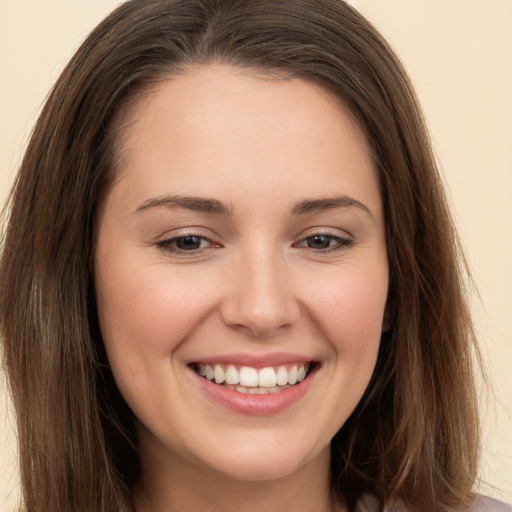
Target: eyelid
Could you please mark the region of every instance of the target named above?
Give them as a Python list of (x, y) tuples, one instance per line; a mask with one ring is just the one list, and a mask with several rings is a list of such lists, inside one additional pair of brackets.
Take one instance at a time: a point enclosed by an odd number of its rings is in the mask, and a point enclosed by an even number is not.
[[(215, 240), (216, 236), (211, 236), (211, 231), (207, 234), (204, 233), (205, 229), (200, 227), (187, 227), (166, 232), (155, 240), (151, 245), (154, 245), (163, 251), (187, 257), (192, 257), (197, 256), (212, 249), (220, 248), (223, 245)], [(328, 228), (314, 227), (307, 230), (303, 231), (292, 245), (295, 248), (301, 248), (316, 253), (327, 253), (346, 249), (354, 244), (354, 237), (347, 232), (334, 228)], [(182, 249), (172, 245), (178, 240), (187, 238), (188, 237), (196, 237), (203, 242), (207, 242), (208, 246), (190, 250)], [(337, 242), (334, 245), (323, 248), (308, 247), (304, 245), (308, 240), (315, 237), (325, 237)]]
[[(331, 252), (338, 251), (346, 249), (354, 244), (354, 237), (346, 232), (340, 233), (340, 230), (336, 230), (325, 228), (312, 228), (303, 233), (293, 245), (296, 248), (303, 248), (314, 253), (325, 254)], [(336, 245), (321, 249), (317, 249), (300, 244), (306, 243), (308, 239), (321, 236), (337, 241)]]
[(178, 238), (184, 238), (190, 236), (195, 236), (211, 240), (218, 238), (218, 235), (210, 229), (205, 228), (200, 226), (189, 226), (191, 227), (186, 227), (166, 230), (161, 232), (161, 233), (153, 238), (152, 244), (156, 244), (162, 241)]
[[(187, 257), (192, 257), (197, 256), (211, 249), (222, 247), (220, 243), (215, 241), (215, 236), (211, 236), (211, 231), (207, 234), (205, 233), (203, 228), (195, 227), (189, 227), (187, 228), (174, 230), (170, 232), (166, 232), (155, 240), (152, 245), (156, 246), (163, 251), (169, 253)], [(188, 237), (196, 237), (202, 241), (207, 241), (209, 245), (208, 247), (200, 247), (196, 249), (188, 250), (181, 249), (177, 247), (173, 247), (172, 243), (178, 240), (187, 238)]]

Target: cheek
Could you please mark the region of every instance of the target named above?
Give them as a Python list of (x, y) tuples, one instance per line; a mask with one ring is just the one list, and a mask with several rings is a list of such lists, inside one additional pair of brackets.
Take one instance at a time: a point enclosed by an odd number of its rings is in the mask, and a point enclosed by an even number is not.
[(381, 336), (388, 289), (387, 266), (383, 263), (380, 268), (369, 268), (349, 269), (345, 272), (341, 271), (328, 280), (329, 285), (322, 288), (318, 287), (319, 279), (314, 287), (312, 282), (308, 287), (311, 292), (308, 297), (308, 306), (311, 314), (327, 339), (338, 355), (351, 364), (373, 364), (378, 350)]
[(100, 325), (108, 357), (117, 380), (126, 379), (140, 380), (163, 365), (168, 365), (174, 351), (208, 312), (212, 301), (211, 293), (202, 286), (198, 276), (190, 272), (171, 272), (167, 265), (160, 263), (139, 265), (136, 250), (131, 256), (128, 250), (122, 257), (112, 254), (101, 259), (102, 264), (96, 267), (96, 292)]
[(194, 290), (198, 284), (189, 278), (185, 280), (175, 273), (170, 277), (162, 265), (150, 265), (143, 268), (136, 265), (123, 265), (119, 260), (114, 271), (105, 273), (98, 269), (96, 283), (99, 321), (107, 355), (118, 388), (129, 406), (139, 419), (157, 417), (166, 403), (172, 403), (172, 398), (167, 395), (167, 389), (181, 389), (182, 384), (176, 377), (175, 367), (178, 360), (174, 357), (183, 341), (187, 340), (194, 327), (208, 315), (209, 308), (206, 299), (206, 290), (199, 299)]
[(136, 271), (131, 274), (124, 274), (120, 279), (110, 276), (106, 286), (100, 287), (98, 294), (98, 305), (101, 328), (105, 338), (111, 344), (131, 344), (152, 349), (158, 352), (173, 349), (171, 339), (176, 343), (185, 336), (197, 317), (201, 315), (202, 308), (196, 297), (194, 301), (177, 279), (168, 282), (163, 279)]

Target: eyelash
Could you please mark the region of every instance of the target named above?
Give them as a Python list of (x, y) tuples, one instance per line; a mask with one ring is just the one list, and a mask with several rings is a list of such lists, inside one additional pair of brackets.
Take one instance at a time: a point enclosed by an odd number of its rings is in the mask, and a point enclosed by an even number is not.
[[(184, 235), (166, 239), (156, 243), (157, 247), (165, 251), (172, 253), (176, 253), (184, 255), (194, 255), (203, 250), (218, 247), (212, 240), (207, 237), (194, 233), (185, 234)], [(191, 250), (183, 249), (176, 246), (180, 241), (184, 241), (187, 239), (197, 239), (200, 245), (199, 247)], [(205, 241), (206, 242), (211, 245), (207, 247), (201, 247)]]
[(301, 247), (301, 244), (306, 243), (311, 240), (317, 238), (324, 238), (329, 239), (330, 242), (334, 242), (335, 244), (326, 248), (322, 249), (316, 249), (311, 247), (303, 246), (307, 250), (323, 254), (342, 250), (348, 248), (353, 245), (353, 240), (328, 233), (315, 233), (311, 235), (300, 240), (298, 243), (294, 244), (294, 247)]
[[(156, 243), (156, 246), (167, 252), (191, 256), (195, 255), (204, 250), (220, 247), (220, 245), (216, 244), (209, 238), (195, 233), (188, 233), (180, 236), (169, 238)], [(316, 253), (324, 254), (342, 250), (350, 247), (354, 243), (351, 239), (338, 236), (328, 233), (316, 233), (304, 238), (292, 246), (296, 248), (303, 248)], [(177, 247), (177, 245), (180, 241), (183, 242), (187, 239), (195, 239), (199, 243), (199, 247), (189, 250)], [(318, 248), (310, 247), (303, 245), (316, 238), (325, 238), (329, 245), (324, 248)], [(205, 242), (210, 245), (206, 247), (201, 247)]]

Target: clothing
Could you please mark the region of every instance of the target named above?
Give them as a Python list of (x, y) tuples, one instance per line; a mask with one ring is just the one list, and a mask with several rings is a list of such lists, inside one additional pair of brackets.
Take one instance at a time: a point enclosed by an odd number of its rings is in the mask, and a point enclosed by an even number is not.
[(497, 500), (487, 497), (480, 497), (477, 503), (479, 508), (475, 509), (475, 510), (483, 512), (512, 512), (512, 506)]
[[(475, 503), (474, 506), (467, 510), (469, 512), (512, 512), (512, 506), (489, 497), (480, 496)], [(364, 495), (359, 501), (357, 507), (357, 512), (378, 512), (379, 508), (378, 507), (379, 503), (376, 497), (371, 495)], [(384, 512), (413, 512), (406, 507), (403, 503), (399, 502), (390, 507), (385, 507)]]

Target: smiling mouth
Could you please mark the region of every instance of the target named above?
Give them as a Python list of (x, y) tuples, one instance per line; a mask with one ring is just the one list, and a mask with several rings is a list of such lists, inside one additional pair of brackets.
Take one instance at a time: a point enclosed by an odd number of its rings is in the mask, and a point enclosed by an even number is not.
[(252, 394), (267, 394), (276, 393), (292, 387), (303, 381), (317, 364), (313, 363), (301, 363), (282, 365), (274, 367), (270, 367), (256, 368), (248, 366), (237, 366), (230, 364), (204, 364), (198, 363), (191, 365), (192, 369), (200, 376), (213, 383), (241, 393)]

